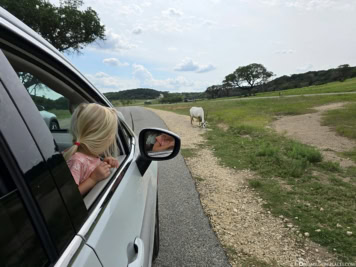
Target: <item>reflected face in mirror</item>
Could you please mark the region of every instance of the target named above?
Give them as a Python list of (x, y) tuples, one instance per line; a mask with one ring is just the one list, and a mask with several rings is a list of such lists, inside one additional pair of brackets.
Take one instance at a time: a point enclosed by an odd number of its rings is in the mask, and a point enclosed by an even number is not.
[(156, 157), (166, 157), (172, 153), (175, 145), (175, 139), (171, 136), (168, 134), (155, 131), (148, 131), (145, 136), (146, 144), (145, 148), (149, 156)]

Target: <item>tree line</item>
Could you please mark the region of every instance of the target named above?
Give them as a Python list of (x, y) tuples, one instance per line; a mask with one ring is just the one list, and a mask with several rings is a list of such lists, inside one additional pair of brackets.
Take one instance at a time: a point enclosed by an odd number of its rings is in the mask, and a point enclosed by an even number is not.
[(208, 98), (215, 98), (233, 96), (248, 96), (253, 95), (258, 92), (278, 91), (315, 85), (319, 85), (337, 81), (343, 82), (345, 80), (351, 78), (356, 77), (356, 67), (352, 67), (348, 64), (344, 64), (332, 69), (317, 71), (312, 71), (300, 74), (294, 74), (290, 76), (285, 75), (272, 80), (270, 79), (274, 76), (273, 72), (267, 70), (262, 64), (253, 63), (246, 66), (239, 67), (232, 73), (227, 75), (222, 82), (222, 84), (209, 86), (205, 92)]

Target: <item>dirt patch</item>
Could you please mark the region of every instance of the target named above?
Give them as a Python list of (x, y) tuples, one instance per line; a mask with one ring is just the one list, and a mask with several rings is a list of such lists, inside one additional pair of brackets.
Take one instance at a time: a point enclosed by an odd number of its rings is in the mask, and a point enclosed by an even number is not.
[(356, 146), (355, 142), (347, 138), (338, 135), (328, 127), (320, 125), (323, 112), (334, 109), (340, 109), (346, 103), (332, 103), (334, 104), (324, 105), (314, 109), (318, 111), (315, 113), (293, 116), (287, 116), (281, 117), (272, 123), (272, 126), (276, 131), (301, 142), (307, 144), (314, 146), (320, 149), (323, 155), (325, 160), (329, 161), (338, 162), (343, 167), (356, 166), (353, 161), (341, 157), (336, 154), (336, 152), (341, 152), (348, 151)]
[[(262, 207), (264, 201), (255, 191), (248, 186), (248, 180), (257, 175), (249, 170), (238, 171), (219, 165), (218, 160), (209, 149), (203, 148), (195, 157), (187, 158), (186, 162), (191, 172), (193, 177), (200, 177), (196, 181), (196, 188), (200, 195), (201, 202), (205, 212), (209, 218), (212, 226), (227, 254), (232, 266), (246, 266), (246, 262), (266, 262), (273, 266), (280, 265), (288, 266), (306, 264), (318, 264), (330, 262), (335, 259), (325, 249), (305, 238), (304, 233), (300, 233), (297, 227), (282, 216), (276, 217)], [(164, 120), (170, 130), (179, 134), (182, 140), (182, 148), (192, 148), (205, 141), (200, 135), (206, 130), (190, 126), (190, 117), (164, 111), (152, 110)]]
[(226, 132), (229, 128), (229, 126), (228, 125), (223, 123), (219, 123), (218, 125), (217, 123), (217, 127), (218, 127), (224, 131)]

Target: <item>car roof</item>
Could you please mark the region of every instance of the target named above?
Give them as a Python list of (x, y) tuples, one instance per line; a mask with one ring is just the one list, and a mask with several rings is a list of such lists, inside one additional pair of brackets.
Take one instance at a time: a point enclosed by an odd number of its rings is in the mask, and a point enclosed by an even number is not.
[[(67, 58), (52, 45), (37, 33), (28, 26), (14, 16), (3, 8), (0, 6), (0, 28), (4, 28), (10, 31), (19, 37), (23, 38), (28, 42), (35, 46), (52, 57), (63, 65), (82, 80), (94, 91), (102, 97), (105, 102), (109, 105), (112, 105), (103, 94), (83, 75), (73, 66)], [(0, 38), (6, 40), (6, 35), (0, 36)]]

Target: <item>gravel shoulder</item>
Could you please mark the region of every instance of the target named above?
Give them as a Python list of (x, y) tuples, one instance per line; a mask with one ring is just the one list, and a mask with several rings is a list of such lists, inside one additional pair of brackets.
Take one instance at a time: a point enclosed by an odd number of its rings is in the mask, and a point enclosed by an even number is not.
[(201, 203), (205, 212), (209, 219), (212, 227), (225, 250), (232, 266), (284, 266), (319, 265), (335, 261), (334, 257), (323, 248), (312, 242), (283, 216), (275, 217), (262, 207), (264, 202), (254, 190), (248, 187), (248, 180), (257, 175), (249, 170), (243, 170), (239, 171), (220, 165), (212, 150), (205, 148), (199, 148), (199, 144), (205, 143), (201, 134), (206, 131), (196, 126), (191, 126), (189, 116), (180, 115), (170, 112), (150, 109), (164, 120), (169, 129), (179, 135), (182, 140), (182, 148), (196, 148), (200, 150), (195, 157), (185, 158), (186, 163), (195, 179), (196, 188), (200, 195)]

